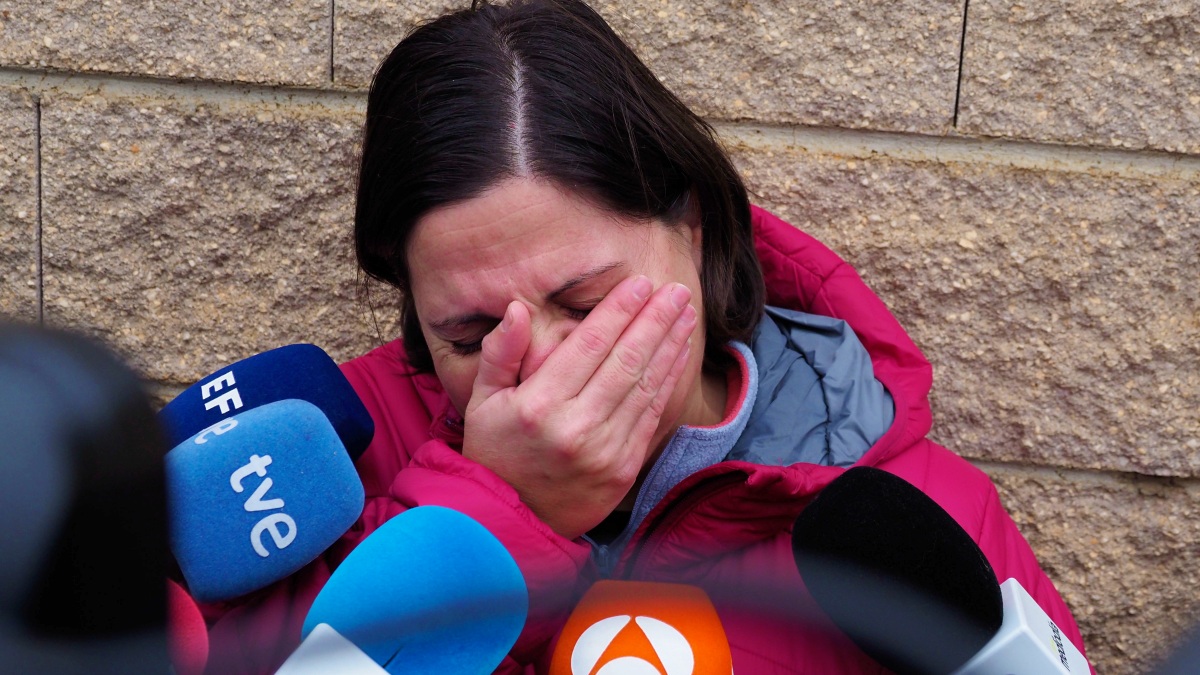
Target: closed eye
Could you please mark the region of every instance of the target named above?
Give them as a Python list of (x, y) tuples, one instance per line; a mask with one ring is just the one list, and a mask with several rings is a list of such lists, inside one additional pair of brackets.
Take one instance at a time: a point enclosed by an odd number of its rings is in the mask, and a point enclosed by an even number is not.
[(456, 354), (461, 356), (465, 356), (473, 354), (481, 350), (482, 340), (478, 340), (471, 342), (450, 341), (451, 350)]
[(594, 307), (582, 308), (578, 308), (563, 306), (563, 313), (570, 318), (576, 320), (581, 321), (588, 316)]
[(461, 356), (471, 355), (480, 351), (484, 337), (493, 330), (500, 323), (496, 319), (480, 315), (474, 315), (451, 329), (441, 328), (451, 334), (441, 336), (449, 345), (452, 352)]

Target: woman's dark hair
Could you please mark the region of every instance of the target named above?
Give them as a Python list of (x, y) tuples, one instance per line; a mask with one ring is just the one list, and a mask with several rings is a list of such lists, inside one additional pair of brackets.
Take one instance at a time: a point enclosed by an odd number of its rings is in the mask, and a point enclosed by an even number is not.
[(509, 177), (541, 178), (618, 214), (641, 220), (656, 218), (673, 225), (698, 217), (702, 228), (701, 288), (706, 318), (707, 358), (718, 359), (729, 339), (748, 341), (764, 306), (764, 284), (752, 240), (748, 198), (742, 180), (716, 141), (712, 128), (672, 95), (596, 13), (579, 0), (513, 0), (504, 7), (481, 3), (422, 25), (401, 41), (379, 67), (369, 94), (355, 217), (355, 244), (359, 265), (366, 274), (402, 290), (402, 334), (411, 365), (422, 371), (433, 367), (410, 293), (406, 247), (415, 223), (431, 209), (471, 199)]

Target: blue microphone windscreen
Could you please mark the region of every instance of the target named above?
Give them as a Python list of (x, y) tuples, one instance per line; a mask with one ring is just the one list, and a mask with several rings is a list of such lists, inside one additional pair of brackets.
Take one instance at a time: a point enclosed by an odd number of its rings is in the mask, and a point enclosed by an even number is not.
[(165, 458), (172, 548), (193, 596), (203, 602), (232, 598), (268, 585), (298, 570), (330, 546), (358, 519), (364, 504), (362, 483), (336, 432), (319, 408), (303, 400), (281, 400), (229, 417), (175, 447)]
[(522, 575), (506, 549), (480, 524), (455, 510), (424, 505), (407, 511), (386, 522), (354, 549), (325, 585), (307, 615), (303, 629), (304, 637), (319, 623), (327, 623), (393, 674), (446, 673), (487, 675), (495, 670), (520, 636), (528, 610), (528, 594)]
[(336, 430), (352, 460), (356, 460), (366, 449), (374, 434), (373, 420), (357, 395), (334, 361), (320, 348), (310, 344), (295, 344), (257, 354), (215, 371), (181, 393), (160, 411), (159, 418), (167, 434), (169, 447), (174, 447), (222, 419), (270, 403), (286, 399), (302, 399), (319, 407)]

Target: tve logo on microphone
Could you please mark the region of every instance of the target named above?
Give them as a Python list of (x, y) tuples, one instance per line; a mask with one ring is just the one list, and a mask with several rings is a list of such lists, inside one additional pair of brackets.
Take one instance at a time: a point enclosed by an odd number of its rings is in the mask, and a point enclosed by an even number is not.
[(601, 580), (588, 590), (564, 626), (551, 661), (550, 675), (731, 675), (732, 663), (728, 641), (712, 603), (702, 590), (693, 586), (664, 583)]
[(358, 474), (337, 432), (320, 408), (304, 400), (285, 399), (246, 410), (212, 425), (171, 450), (165, 457), (170, 545), (193, 597), (202, 602), (231, 599), (286, 577), (313, 560), (351, 527), (363, 510), (364, 492)]

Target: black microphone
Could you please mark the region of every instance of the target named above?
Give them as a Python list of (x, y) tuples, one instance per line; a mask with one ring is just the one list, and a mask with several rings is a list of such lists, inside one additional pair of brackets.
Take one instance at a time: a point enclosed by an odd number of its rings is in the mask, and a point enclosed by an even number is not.
[(27, 326), (0, 325), (0, 508), (0, 537), (5, 551), (0, 560), (0, 672), (166, 672), (169, 667), (165, 630), (166, 618), (167, 528), (163, 459), (166, 449), (150, 404), (136, 376), (105, 348), (76, 334)]
[(868, 467), (854, 467), (831, 482), (797, 518), (793, 532), (793, 551), (798, 569), (811, 595), (838, 627), (872, 658), (898, 674), (951, 673), (982, 649), (1000, 628), (1004, 616), (1001, 594), (994, 571), (978, 546), (953, 518), (925, 494), (894, 474)]
[(812, 596), (837, 626), (875, 660), (897, 673), (989, 675), (1004, 673), (1063, 675), (1090, 671), (1087, 661), (1014, 577), (998, 585), (994, 570), (975, 541), (935, 501), (904, 480), (879, 468), (855, 467), (830, 483), (798, 517), (793, 532), (793, 550), (798, 568)]

